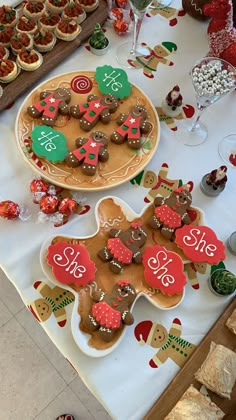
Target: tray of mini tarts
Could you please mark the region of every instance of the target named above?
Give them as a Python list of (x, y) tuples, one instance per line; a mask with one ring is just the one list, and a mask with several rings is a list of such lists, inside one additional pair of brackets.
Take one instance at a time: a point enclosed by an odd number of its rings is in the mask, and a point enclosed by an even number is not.
[[(16, 78), (12, 78), (12, 80), (5, 82), (0, 80), (0, 85), (3, 89), (3, 93), (0, 104), (0, 112), (3, 110), (25, 92), (34, 84), (47, 74), (52, 69), (60, 63), (70, 54), (89, 38), (93, 32), (96, 23), (103, 25), (106, 20), (108, 13), (107, 4), (106, 0), (99, 0), (99, 2), (94, 2), (93, 6), (86, 8), (86, 19), (81, 23), (79, 23), (79, 30), (75, 38), (71, 41), (64, 40), (57, 38), (54, 47), (50, 50), (46, 52), (41, 52), (43, 55), (43, 61), (42, 65), (33, 71), (29, 71), (18, 68), (18, 73)], [(10, 49), (9, 59), (15, 62), (17, 57), (12, 52), (10, 48), (10, 39), (5, 47)], [(18, 7), (20, 10), (22, 7), (23, 1)], [(9, 25), (7, 31), (11, 31), (12, 28)], [(35, 28), (36, 33), (39, 28)], [(96, 3), (96, 8), (92, 10), (95, 6)], [(38, 22), (42, 17), (37, 20)], [(47, 6), (46, 1), (45, 4)], [(34, 47), (36, 49), (35, 44)]]
[[(154, 231), (148, 224), (148, 220), (152, 216), (154, 209), (152, 204), (146, 205), (140, 214), (136, 214), (122, 199), (112, 196), (108, 196), (99, 200), (95, 208), (95, 217), (97, 229), (93, 235), (78, 238), (70, 236), (51, 236), (43, 243), (40, 253), (40, 261), (42, 269), (49, 280), (56, 285), (71, 291), (75, 297), (71, 321), (71, 328), (74, 339), (81, 351), (90, 356), (96, 358), (105, 356), (114, 351), (124, 338), (127, 328), (131, 328), (134, 326), (124, 326), (116, 332), (112, 340), (109, 342), (102, 341), (97, 332), (90, 332), (84, 327), (83, 320), (90, 314), (92, 303), (91, 294), (92, 290), (100, 289), (106, 292), (111, 290), (112, 286), (120, 280), (127, 280), (135, 287), (137, 295), (135, 300), (131, 308), (131, 313), (139, 297), (146, 298), (153, 307), (159, 310), (172, 310), (181, 304), (184, 298), (185, 292), (171, 296), (163, 294), (160, 290), (151, 288), (146, 281), (144, 275), (144, 265), (133, 263), (124, 267), (123, 271), (119, 274), (112, 273), (107, 263), (101, 260), (98, 255), (98, 251), (105, 246), (110, 230), (115, 228), (124, 230), (128, 228), (131, 222), (141, 222), (147, 233), (147, 240), (142, 250), (144, 252), (145, 248), (149, 246), (154, 246), (158, 243), (167, 249), (176, 253), (181, 257), (184, 264), (189, 262), (180, 248), (178, 248), (175, 242), (171, 242), (164, 238), (159, 231)], [(95, 278), (93, 282), (84, 287), (79, 287), (73, 284), (63, 284), (58, 282), (53, 274), (52, 269), (47, 262), (46, 258), (49, 246), (59, 242), (65, 242), (69, 244), (80, 244), (86, 247), (89, 253), (91, 259), (95, 264), (97, 270), (95, 274)], [(205, 224), (204, 214), (201, 209), (194, 207), (194, 211), (197, 215), (193, 223), (197, 225)]]

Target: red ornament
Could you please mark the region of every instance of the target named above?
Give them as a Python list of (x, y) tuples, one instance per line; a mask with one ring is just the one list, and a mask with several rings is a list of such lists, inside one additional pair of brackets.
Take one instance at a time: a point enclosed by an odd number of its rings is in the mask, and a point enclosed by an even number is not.
[(48, 214), (52, 214), (56, 212), (58, 208), (59, 201), (57, 197), (54, 195), (45, 195), (41, 200), (39, 204), (40, 204), (40, 209), (43, 213)]
[(18, 204), (12, 201), (8, 200), (0, 202), (0, 217), (2, 217), (10, 220), (18, 217), (20, 213), (20, 209)]
[(120, 35), (125, 34), (128, 30), (129, 25), (127, 21), (123, 19), (118, 20), (114, 21), (113, 25), (115, 32), (119, 34)]
[(63, 201), (60, 202), (58, 211), (62, 214), (68, 216), (72, 214), (73, 213), (75, 213), (78, 207), (78, 205), (76, 201), (71, 198), (67, 197), (61, 200)]
[(30, 184), (30, 190), (32, 194), (34, 203), (38, 204), (44, 195), (46, 195), (48, 187), (47, 183), (40, 179), (34, 179)]

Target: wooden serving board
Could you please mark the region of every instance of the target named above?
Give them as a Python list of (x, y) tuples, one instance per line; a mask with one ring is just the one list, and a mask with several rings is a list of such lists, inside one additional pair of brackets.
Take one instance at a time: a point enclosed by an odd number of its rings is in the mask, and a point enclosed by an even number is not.
[(90, 37), (93, 32), (95, 24), (98, 23), (103, 24), (107, 18), (108, 12), (106, 0), (99, 0), (99, 7), (91, 13), (87, 14), (85, 21), (81, 23), (82, 30), (78, 37), (74, 40), (69, 42), (63, 41), (58, 39), (53, 49), (47, 53), (43, 53), (43, 64), (36, 70), (31, 72), (21, 71), (17, 78), (8, 84), (0, 83), (3, 90), (3, 94), (0, 100), (0, 112), (3, 110), (18, 97), (43, 77), (53, 68), (57, 66), (57, 64), (63, 62), (64, 59)]
[[(204, 338), (186, 363), (169, 385), (144, 418), (144, 420), (163, 420), (179, 400), (188, 387), (193, 384), (199, 391), (202, 385), (194, 378), (194, 375), (205, 359), (209, 351), (210, 344), (213, 340), (217, 344), (221, 344), (229, 348), (234, 351), (236, 350), (236, 335), (228, 329), (225, 323), (236, 307), (236, 299), (234, 298)], [(236, 384), (234, 385), (230, 400), (221, 397), (210, 391), (208, 392), (211, 399), (226, 415), (223, 420), (236, 420)]]

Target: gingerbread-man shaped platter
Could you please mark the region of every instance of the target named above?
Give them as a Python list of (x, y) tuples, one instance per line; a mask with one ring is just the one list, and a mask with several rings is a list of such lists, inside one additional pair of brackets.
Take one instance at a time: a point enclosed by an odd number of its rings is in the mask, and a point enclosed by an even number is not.
[[(168, 235), (163, 234), (162, 229), (154, 229), (152, 225), (156, 206), (152, 203), (145, 206), (141, 214), (136, 214), (124, 201), (117, 197), (109, 196), (99, 200), (95, 208), (95, 221), (98, 229), (92, 235), (81, 237), (55, 236), (51, 237), (42, 245), (40, 257), (42, 269), (51, 282), (70, 291), (75, 295), (75, 302), (71, 322), (72, 334), (79, 348), (86, 354), (93, 357), (102, 357), (112, 352), (119, 344), (123, 338), (127, 327), (133, 323), (132, 309), (139, 298), (143, 296), (156, 308), (160, 310), (169, 310), (179, 306), (184, 298), (184, 288), (187, 282), (184, 272), (184, 265), (194, 260), (211, 264), (216, 264), (225, 257), (224, 252), (224, 246), (216, 237), (213, 231), (205, 225), (204, 214), (199, 208), (189, 206), (188, 210), (189, 220), (178, 228), (178, 240), (170, 240)], [(175, 193), (180, 203), (186, 203), (186, 197), (190, 194), (183, 188), (176, 188)], [(105, 318), (109, 313), (109, 324), (101, 324), (105, 312)], [(175, 214), (174, 219), (175, 223), (178, 218)], [(168, 219), (170, 215), (169, 208), (167, 213)]]

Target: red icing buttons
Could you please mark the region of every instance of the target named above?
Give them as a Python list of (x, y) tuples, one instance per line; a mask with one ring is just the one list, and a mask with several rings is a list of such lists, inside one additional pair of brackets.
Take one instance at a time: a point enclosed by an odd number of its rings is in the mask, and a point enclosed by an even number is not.
[(93, 85), (92, 81), (86, 76), (83, 75), (79, 76), (75, 76), (71, 81), (71, 87), (74, 92), (81, 94), (85, 94), (89, 93), (92, 89)]
[(144, 274), (146, 282), (151, 286), (156, 289), (160, 289), (164, 295), (170, 295), (179, 294), (183, 292), (184, 285), (186, 284), (186, 277), (183, 271), (184, 269), (183, 263), (181, 257), (174, 252), (166, 250), (163, 246), (157, 245), (153, 247), (147, 247), (143, 255)]
[(65, 284), (75, 284), (79, 286), (85, 286), (89, 282), (94, 280), (95, 276), (96, 267), (94, 263), (90, 258), (89, 254), (86, 248), (79, 244), (69, 244), (66, 242), (59, 242), (55, 244), (48, 247), (48, 252), (46, 258), (48, 263), (52, 268), (53, 273), (55, 277), (60, 283)]
[(194, 262), (199, 263), (205, 262), (211, 264), (209, 265), (218, 264), (221, 260), (225, 259), (225, 255), (224, 251), (225, 247), (223, 243), (217, 237), (213, 230), (206, 226), (200, 226), (186, 225), (176, 231), (175, 241), (177, 244), (183, 251), (187, 258)]

